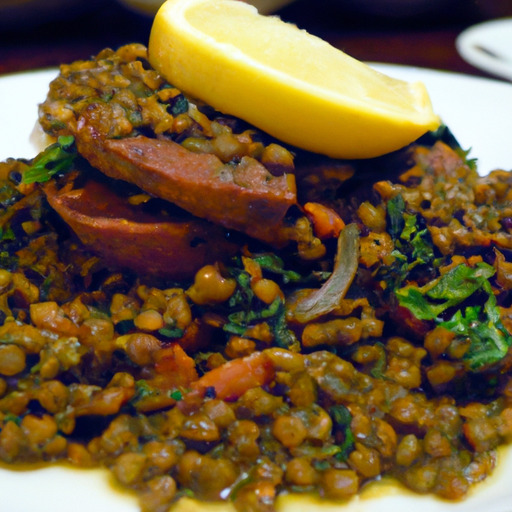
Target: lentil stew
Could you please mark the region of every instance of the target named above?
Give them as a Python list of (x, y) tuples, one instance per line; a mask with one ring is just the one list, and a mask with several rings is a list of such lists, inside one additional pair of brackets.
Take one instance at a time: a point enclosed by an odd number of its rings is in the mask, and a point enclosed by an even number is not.
[[(272, 512), (278, 495), (310, 492), (326, 499), (347, 500), (371, 482), (388, 475), (415, 492), (457, 501), (491, 473), (497, 463), (496, 448), (512, 441), (512, 174), (498, 169), (483, 178), (445, 127), (396, 153), (368, 161), (333, 161), (285, 146), (249, 126), (195, 102), (150, 70), (143, 45), (128, 45), (115, 51), (105, 50), (91, 60), (64, 65), (40, 108), (40, 124), (59, 140), (31, 162), (13, 159), (0, 164), (0, 461), (7, 464), (67, 462), (77, 467), (107, 467), (121, 485), (138, 492), (142, 512), (163, 512), (184, 495), (204, 501), (230, 501), (238, 511)], [(204, 213), (192, 179), (178, 178), (169, 189), (180, 186), (180, 205), (145, 183), (144, 174), (131, 158), (112, 159), (112, 147), (132, 148), (135, 139), (153, 147), (156, 143), (216, 162), (206, 182), (218, 197)], [(196, 235), (171, 257), (172, 245), (193, 228)], [(283, 193), (276, 198), (260, 191), (270, 182)], [(230, 210), (221, 201), (232, 195), (237, 199)], [(82, 136), (84, 127), (96, 135), (92, 142)]]

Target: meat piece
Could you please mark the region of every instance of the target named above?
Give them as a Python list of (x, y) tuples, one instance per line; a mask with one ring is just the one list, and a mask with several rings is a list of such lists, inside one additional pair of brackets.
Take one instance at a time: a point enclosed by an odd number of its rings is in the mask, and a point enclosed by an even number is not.
[(296, 203), (295, 185), (291, 175), (273, 176), (261, 163), (250, 157), (243, 157), (237, 165), (225, 164), (215, 155), (195, 153), (168, 139), (154, 139), (141, 136), (118, 139), (108, 139), (108, 109), (100, 104), (91, 104), (82, 114), (77, 125), (76, 140), (79, 152), (95, 167), (110, 177), (130, 182), (151, 194), (171, 202), (199, 217), (207, 219), (226, 228), (241, 231), (257, 239), (279, 246), (287, 242), (283, 221), (289, 208)]
[(108, 263), (124, 268), (129, 268), (143, 274), (180, 279), (191, 277), (200, 268), (206, 264), (221, 260), (235, 253), (237, 247), (226, 240), (223, 229), (204, 220), (189, 216), (176, 218), (150, 215), (124, 201), (106, 186), (98, 182), (89, 180), (82, 189), (72, 189), (69, 185), (58, 191), (54, 181), (49, 182), (44, 189), (49, 203), (78, 236), (84, 245), (104, 258)]

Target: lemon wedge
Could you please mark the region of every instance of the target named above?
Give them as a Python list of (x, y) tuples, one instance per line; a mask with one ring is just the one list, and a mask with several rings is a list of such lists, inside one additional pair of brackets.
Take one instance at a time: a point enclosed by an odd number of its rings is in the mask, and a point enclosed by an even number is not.
[(425, 86), (421, 83), (410, 83), (392, 78), (349, 56), (321, 39), (275, 17), (260, 15), (253, 6), (237, 0), (166, 0), (155, 16), (148, 45), (150, 62), (168, 81), (188, 94), (209, 104), (221, 112), (239, 117), (286, 143), (311, 151), (337, 158), (367, 158), (381, 155), (403, 147), (426, 132), (439, 126), (440, 121), (433, 111)]

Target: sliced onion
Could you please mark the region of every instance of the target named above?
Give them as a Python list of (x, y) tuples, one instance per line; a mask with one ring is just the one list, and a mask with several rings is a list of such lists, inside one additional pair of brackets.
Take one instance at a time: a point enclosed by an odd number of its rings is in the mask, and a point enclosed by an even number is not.
[(359, 258), (359, 231), (356, 224), (348, 224), (340, 233), (338, 238), (337, 251), (334, 268), (332, 274), (320, 289), (316, 290), (298, 302), (294, 309), (294, 318), (301, 323), (307, 323), (336, 309), (346, 294), (356, 274)]

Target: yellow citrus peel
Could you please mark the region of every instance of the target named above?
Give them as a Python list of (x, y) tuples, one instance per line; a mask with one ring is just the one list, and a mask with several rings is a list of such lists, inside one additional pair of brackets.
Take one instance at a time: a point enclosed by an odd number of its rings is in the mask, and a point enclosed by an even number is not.
[(422, 83), (411, 83), (389, 77), (340, 51), (321, 39), (275, 17), (260, 15), (254, 7), (236, 0), (167, 0), (159, 10), (154, 20), (149, 43), (149, 61), (168, 81), (188, 94), (209, 104), (221, 112), (239, 117), (286, 143), (311, 151), (337, 158), (370, 158), (396, 150), (412, 142), (427, 131), (437, 128), (441, 122), (433, 110), (426, 88)]

